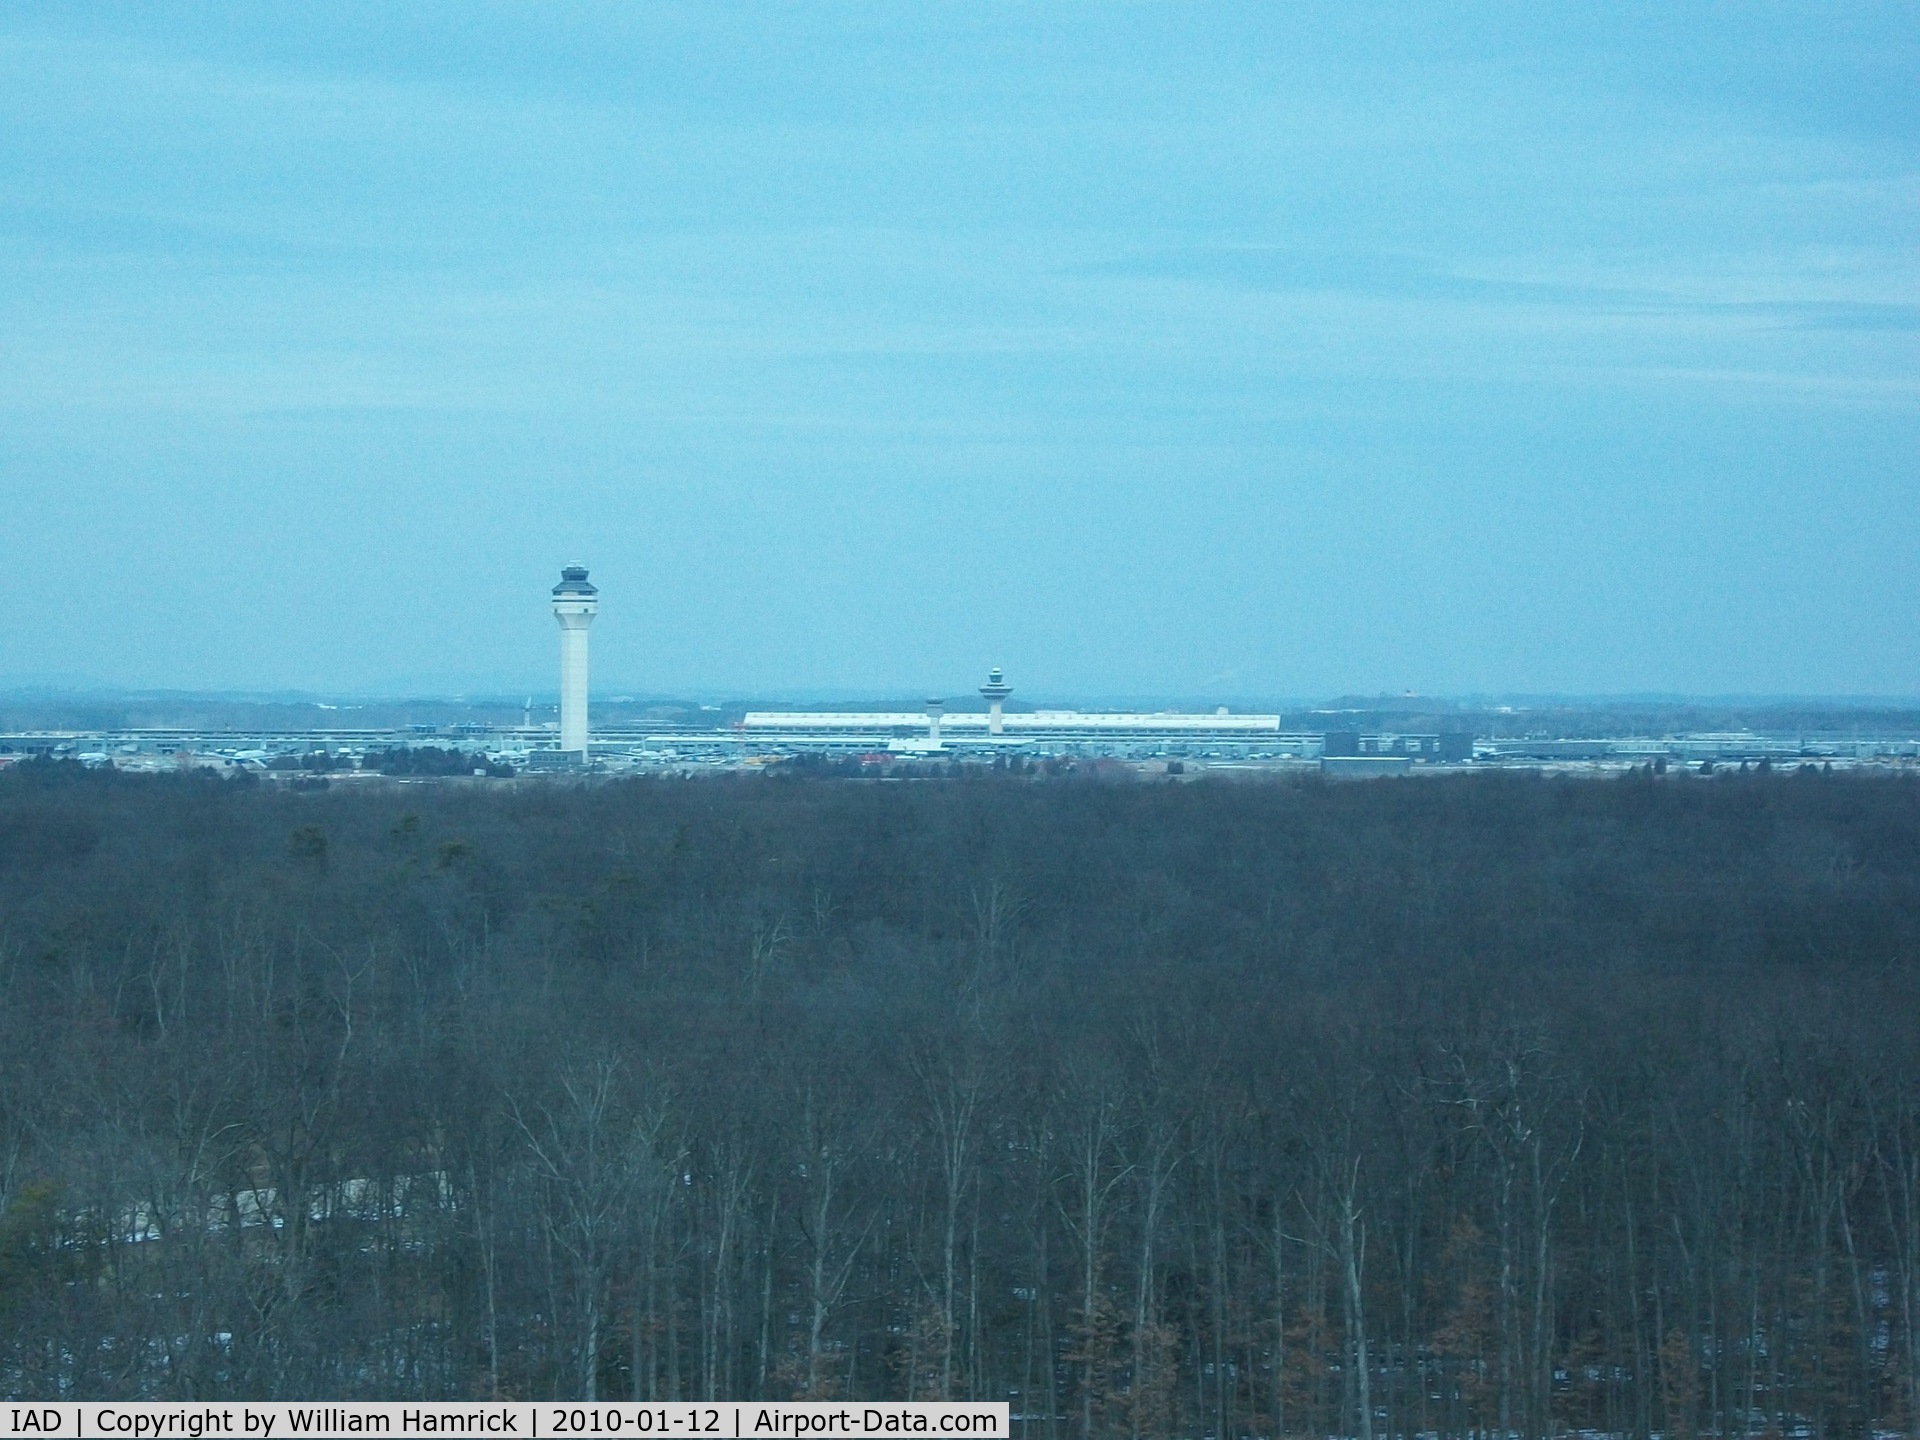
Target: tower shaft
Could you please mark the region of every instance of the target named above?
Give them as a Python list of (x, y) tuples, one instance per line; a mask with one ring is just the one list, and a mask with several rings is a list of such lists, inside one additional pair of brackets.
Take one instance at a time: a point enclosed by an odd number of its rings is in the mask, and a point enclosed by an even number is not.
[(584, 627), (563, 629), (561, 647), (561, 694), (560, 749), (585, 754), (589, 745), (588, 696), (588, 632)]

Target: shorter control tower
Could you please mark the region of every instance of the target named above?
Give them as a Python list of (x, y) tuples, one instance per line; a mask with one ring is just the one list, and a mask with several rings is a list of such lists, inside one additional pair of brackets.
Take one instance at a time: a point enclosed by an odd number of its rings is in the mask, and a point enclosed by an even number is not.
[(1012, 692), (1012, 687), (1005, 683), (1001, 669), (995, 667), (990, 672), (987, 683), (979, 688), (979, 692), (989, 703), (988, 733), (991, 737), (1003, 735), (1003, 704)]
[(597, 588), (588, 582), (588, 571), (584, 566), (572, 565), (563, 568), (561, 580), (552, 590), (554, 614), (562, 630), (560, 750), (577, 753), (584, 762), (589, 746), (588, 704), (588, 630), (597, 613)]

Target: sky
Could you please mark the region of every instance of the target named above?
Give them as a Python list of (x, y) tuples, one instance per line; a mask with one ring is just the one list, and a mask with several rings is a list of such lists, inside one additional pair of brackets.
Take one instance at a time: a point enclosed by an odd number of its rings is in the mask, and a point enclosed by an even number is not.
[(0, 7), (0, 684), (428, 695), (556, 690), (558, 636), (547, 597), (563, 563), (588, 564), (603, 601), (592, 639), (596, 692), (685, 696), (961, 693), (995, 664), (1028, 696), (1303, 697), (1384, 692), (1920, 696), (1920, 6), (1656, 4), (393, 4), (107, 4)]

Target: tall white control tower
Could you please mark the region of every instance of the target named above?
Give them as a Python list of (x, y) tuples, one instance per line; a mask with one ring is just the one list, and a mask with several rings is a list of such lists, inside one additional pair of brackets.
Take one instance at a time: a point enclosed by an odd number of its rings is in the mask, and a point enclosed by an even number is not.
[(563, 568), (560, 583), (552, 589), (554, 614), (562, 630), (560, 749), (586, 758), (589, 742), (588, 709), (588, 630), (597, 613), (597, 589), (588, 582), (588, 571), (584, 566), (572, 565)]
[(1004, 701), (1012, 694), (1012, 687), (1006, 684), (1001, 669), (996, 667), (991, 670), (987, 683), (979, 688), (979, 693), (989, 702), (989, 735), (998, 737), (1004, 733), (1003, 718)]

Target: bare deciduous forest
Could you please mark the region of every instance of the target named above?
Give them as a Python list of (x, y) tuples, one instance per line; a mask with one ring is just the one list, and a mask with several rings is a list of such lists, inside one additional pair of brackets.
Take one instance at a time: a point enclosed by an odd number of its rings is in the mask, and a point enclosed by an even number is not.
[(1029, 1437), (1622, 1434), (1861, 1436), (1920, 1425), (1920, 787), (1905, 780), (1794, 773), (1567, 780), (1491, 774), (1359, 784), (1106, 784), (986, 776), (901, 784), (786, 778), (533, 786), (433, 782), (306, 794), (190, 776), (141, 778), (37, 762), (0, 774), (0, 1386), (9, 1397), (1005, 1398)]

